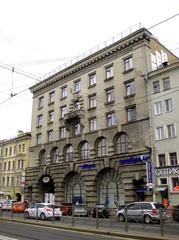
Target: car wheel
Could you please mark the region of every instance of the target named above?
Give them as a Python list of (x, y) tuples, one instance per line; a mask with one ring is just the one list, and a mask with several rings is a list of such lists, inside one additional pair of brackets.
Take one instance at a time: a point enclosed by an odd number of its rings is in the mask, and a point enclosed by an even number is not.
[(29, 213), (27, 212), (25, 212), (25, 218), (29, 218)]
[(40, 218), (41, 220), (45, 220), (46, 218), (45, 214), (43, 213), (41, 213)]
[(149, 215), (145, 215), (144, 218), (144, 223), (149, 224), (153, 221), (152, 220), (150, 216)]
[(118, 221), (120, 222), (124, 222), (125, 220), (125, 218), (123, 214), (119, 214), (118, 217)]

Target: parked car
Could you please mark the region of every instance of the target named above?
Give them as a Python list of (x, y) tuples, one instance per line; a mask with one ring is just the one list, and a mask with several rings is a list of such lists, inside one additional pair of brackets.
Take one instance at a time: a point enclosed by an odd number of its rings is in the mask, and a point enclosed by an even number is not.
[(12, 207), (12, 204), (17, 201), (13, 200), (6, 200), (4, 201), (3, 201), (1, 205), (2, 209), (2, 210), (6, 210), (10, 211)]
[(73, 204), (71, 203), (61, 203), (60, 208), (62, 212), (62, 216), (63, 215), (67, 216), (72, 215), (72, 208)]
[(160, 220), (160, 214), (159, 210), (162, 209), (162, 219), (164, 220), (168, 219), (167, 211), (165, 207), (161, 204), (156, 202), (135, 202), (128, 204), (126, 207), (121, 209), (117, 211), (117, 217), (119, 222), (125, 221), (125, 208), (127, 212), (127, 220), (129, 221), (142, 222), (147, 223), (147, 224), (155, 221), (159, 222)]
[(89, 212), (85, 204), (78, 204), (74, 206), (74, 210), (73, 215), (76, 216), (88, 216), (89, 214)]
[(175, 221), (179, 221), (179, 205), (178, 205), (174, 207), (172, 213), (173, 218)]
[(25, 206), (24, 202), (14, 202), (12, 205), (11, 211), (15, 213), (23, 213), (25, 210)]
[(25, 216), (28, 218), (37, 218), (37, 217), (42, 220), (53, 218), (53, 208), (54, 210), (54, 218), (56, 219), (60, 219), (62, 215), (62, 211), (61, 211), (59, 206), (53, 205), (49, 203), (37, 203), (35, 204), (34, 204), (30, 207), (25, 210)]
[(98, 212), (98, 217), (101, 218), (108, 218), (110, 216), (110, 212), (109, 209), (106, 204), (97, 204), (95, 207), (94, 209), (93, 207), (92, 216), (94, 219), (96, 216), (96, 209)]

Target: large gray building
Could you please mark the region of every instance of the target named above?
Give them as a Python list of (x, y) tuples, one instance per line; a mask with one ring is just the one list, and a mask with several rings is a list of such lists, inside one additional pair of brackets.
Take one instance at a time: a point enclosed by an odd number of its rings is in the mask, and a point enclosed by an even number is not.
[(109, 45), (99, 49), (77, 60), (34, 86), (30, 89), (33, 94), (33, 101), (30, 156), (29, 167), (26, 171), (26, 197), (33, 201), (44, 201), (46, 193), (54, 194), (56, 203), (64, 202), (73, 203), (77, 202), (84, 203), (91, 207), (98, 203), (107, 203), (109, 207), (114, 207), (116, 203), (121, 204), (135, 200), (151, 200), (153, 196), (151, 170), (146, 167), (151, 159), (151, 147), (150, 126), (146, 84), (143, 76), (152, 69), (153, 64), (159, 64), (154, 61), (156, 53), (172, 62), (176, 57), (163, 46), (147, 29), (141, 28), (116, 41)]

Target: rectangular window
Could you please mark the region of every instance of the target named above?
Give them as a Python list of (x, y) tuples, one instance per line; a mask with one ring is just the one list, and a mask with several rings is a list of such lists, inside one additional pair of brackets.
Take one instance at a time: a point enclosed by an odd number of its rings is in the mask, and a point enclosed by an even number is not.
[(169, 90), (170, 88), (170, 81), (169, 77), (165, 77), (167, 78), (163, 78), (163, 88), (164, 92), (165, 90)]
[(81, 89), (81, 82), (82, 81), (78, 80), (74, 82), (74, 91), (75, 93), (80, 91)]
[(8, 148), (6, 148), (5, 151), (5, 157), (7, 157), (8, 153)]
[(89, 120), (89, 131), (96, 131), (96, 118), (93, 118)]
[(22, 145), (20, 144), (19, 143), (18, 148), (19, 153), (22, 152)]
[(62, 139), (66, 138), (66, 128), (64, 127), (60, 127), (60, 139)]
[(13, 170), (15, 170), (15, 161), (13, 161), (12, 171)]
[(134, 81), (130, 81), (125, 83), (126, 96), (129, 96), (135, 94)]
[(40, 144), (42, 144), (42, 134), (40, 133), (41, 134), (37, 134), (36, 137), (37, 141), (37, 145)]
[(43, 108), (44, 102), (44, 97), (40, 97), (39, 100), (38, 108), (39, 106), (39, 108)]
[(106, 117), (107, 127), (111, 127), (116, 125), (115, 113), (113, 112), (111, 113), (106, 114)]
[(106, 79), (112, 78), (113, 76), (113, 65), (109, 66), (105, 68), (106, 70)]
[(160, 184), (162, 185), (166, 185), (167, 183), (167, 178), (160, 178)]
[(7, 177), (7, 185), (9, 188), (10, 184), (10, 177)]
[(25, 144), (23, 144), (22, 147), (22, 152), (25, 152)]
[(11, 163), (12, 162), (8, 162), (8, 171), (10, 171)]
[(177, 186), (179, 186), (179, 177), (172, 177), (171, 179), (172, 187), (172, 191), (176, 191), (175, 188)]
[(51, 92), (49, 94), (49, 102), (50, 104), (54, 103), (55, 99), (55, 91)]
[(159, 102), (154, 103), (154, 111), (155, 115), (158, 115), (162, 113), (162, 105), (161, 101)]
[(92, 73), (94, 74), (90, 74), (89, 77), (89, 86), (92, 86), (96, 85), (96, 73)]
[(159, 154), (158, 157), (158, 161), (159, 167), (163, 167), (167, 165), (166, 164), (165, 154)]
[(37, 119), (37, 126), (39, 127), (43, 125), (43, 115), (42, 114), (38, 116)]
[(129, 71), (127, 70), (133, 69), (133, 57), (131, 56), (125, 59), (124, 60), (124, 71)]
[(9, 156), (13, 155), (12, 154), (12, 147), (10, 147), (9, 152)]
[(93, 95), (89, 97), (89, 108), (95, 108), (96, 106), (96, 95)]
[(54, 120), (54, 111), (50, 111), (49, 114), (49, 121), (47, 122), (52, 123)]
[(14, 146), (14, 151), (13, 151), (15, 155), (16, 153), (16, 146)]
[(160, 91), (160, 85), (159, 81), (155, 81), (154, 83), (153, 81), (153, 93), (159, 93)]
[(3, 170), (6, 171), (6, 162), (4, 162)]
[(53, 130), (49, 130), (47, 133), (48, 141), (49, 142), (53, 141)]
[(67, 108), (68, 107), (65, 106), (61, 107), (61, 118), (63, 119), (65, 115), (67, 112)]
[(175, 152), (171, 153), (169, 153), (170, 163), (171, 166), (177, 165), (177, 153)]
[(74, 133), (75, 135), (79, 135), (81, 130), (80, 123), (78, 123), (74, 125)]
[(168, 127), (167, 128), (168, 138), (172, 138), (176, 136), (175, 129), (175, 128), (174, 124), (170, 124), (166, 126)]
[(67, 97), (67, 86), (65, 86), (61, 88), (61, 97), (63, 98)]
[(156, 140), (160, 140), (164, 139), (164, 130), (163, 126), (161, 127), (156, 128)]
[(134, 106), (132, 107), (130, 107), (126, 109), (127, 116), (127, 120), (128, 122), (132, 121), (136, 121), (136, 107)]
[(113, 88), (106, 90), (106, 103), (109, 103), (114, 102), (114, 88)]
[(18, 164), (17, 169), (20, 169), (21, 167), (21, 160), (18, 160)]
[(173, 105), (171, 97), (170, 99), (166, 99), (165, 102), (165, 110), (166, 112), (170, 112), (173, 111)]

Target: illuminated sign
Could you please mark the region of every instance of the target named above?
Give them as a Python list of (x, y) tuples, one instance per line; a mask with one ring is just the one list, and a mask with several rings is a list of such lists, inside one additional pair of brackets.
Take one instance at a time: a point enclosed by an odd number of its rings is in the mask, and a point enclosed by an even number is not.
[(90, 164), (82, 164), (80, 165), (81, 169), (89, 169), (96, 168), (96, 164), (94, 163)]
[(166, 168), (163, 168), (157, 169), (156, 168), (154, 172), (156, 176), (160, 176), (173, 175), (179, 175), (179, 167), (170, 167)]
[(140, 163), (147, 160), (149, 157), (148, 155), (138, 155), (140, 156), (129, 157), (125, 159), (120, 160), (118, 161), (121, 165), (125, 165), (130, 164)]

